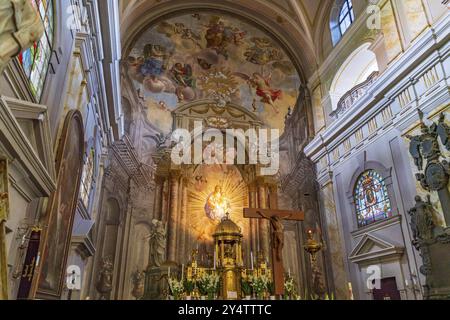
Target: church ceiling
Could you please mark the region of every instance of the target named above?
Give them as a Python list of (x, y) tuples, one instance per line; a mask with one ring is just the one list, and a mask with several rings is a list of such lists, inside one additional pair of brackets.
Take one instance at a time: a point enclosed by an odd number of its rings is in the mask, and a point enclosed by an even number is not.
[(252, 24), (233, 16), (223, 13), (202, 11), (196, 14), (186, 13), (163, 20), (153, 25), (142, 33), (129, 52), (126, 65), (127, 71), (136, 89), (144, 100), (148, 111), (148, 119), (153, 126), (166, 133), (170, 131), (172, 122), (171, 113), (181, 105), (202, 99), (212, 99), (220, 106), (231, 102), (246, 108), (255, 114), (266, 126), (282, 130), (284, 126), (284, 118), (289, 107), (295, 104), (300, 84), (300, 77), (288, 56), (272, 37)]

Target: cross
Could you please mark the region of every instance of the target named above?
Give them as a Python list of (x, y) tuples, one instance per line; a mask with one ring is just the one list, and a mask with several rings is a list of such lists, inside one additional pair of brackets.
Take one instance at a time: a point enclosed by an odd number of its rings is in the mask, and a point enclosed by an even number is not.
[(275, 295), (284, 295), (284, 268), (282, 258), (282, 252), (284, 244), (284, 228), (282, 222), (284, 220), (304, 221), (304, 211), (277, 210), (273, 209), (244, 208), (244, 218), (259, 218), (268, 219), (271, 224), (272, 256), (273, 272)]

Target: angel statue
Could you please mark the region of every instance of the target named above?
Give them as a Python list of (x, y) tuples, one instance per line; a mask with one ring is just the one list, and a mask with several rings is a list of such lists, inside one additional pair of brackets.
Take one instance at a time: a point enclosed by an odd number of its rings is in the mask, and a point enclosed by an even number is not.
[(153, 219), (152, 224), (152, 228), (150, 234), (146, 239), (150, 240), (149, 241), (149, 267), (160, 267), (164, 261), (164, 256), (166, 249), (166, 227), (164, 223), (158, 220)]
[(250, 87), (256, 88), (256, 94), (261, 98), (261, 102), (271, 105), (275, 112), (276, 113), (280, 113), (279, 108), (275, 104), (276, 100), (280, 99), (282, 95), (282, 90), (272, 88), (270, 84), (271, 79), (271, 75), (265, 76), (259, 73), (255, 73), (251, 76), (238, 72), (233, 74), (247, 81)]
[(28, 48), (34, 43), (40, 39), (44, 31), (42, 23), (37, 12), (29, 0), (1, 0), (0, 5), (0, 74), (8, 63), (11, 58), (17, 55), (22, 51)]

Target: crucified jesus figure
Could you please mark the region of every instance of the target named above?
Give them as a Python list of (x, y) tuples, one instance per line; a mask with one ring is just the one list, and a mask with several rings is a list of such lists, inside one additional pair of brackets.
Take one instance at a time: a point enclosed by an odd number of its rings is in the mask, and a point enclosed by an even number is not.
[(262, 217), (269, 220), (271, 224), (272, 230), (271, 237), (272, 235), (272, 244), (276, 251), (276, 259), (279, 261), (283, 260), (282, 259), (282, 252), (284, 245), (284, 227), (282, 222), (283, 218), (285, 219), (289, 219), (291, 215), (289, 216), (281, 218), (281, 217), (274, 215), (267, 215), (260, 211), (259, 214)]

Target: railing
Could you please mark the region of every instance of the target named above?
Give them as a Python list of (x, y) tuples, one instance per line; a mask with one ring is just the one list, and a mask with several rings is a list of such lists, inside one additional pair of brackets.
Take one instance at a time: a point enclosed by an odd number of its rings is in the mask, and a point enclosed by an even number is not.
[(369, 76), (367, 80), (359, 84), (350, 90), (345, 94), (342, 97), (339, 101), (336, 109), (331, 114), (331, 116), (337, 118), (352, 107), (359, 99), (365, 95), (369, 88), (375, 81), (379, 77), (379, 72), (375, 71)]

